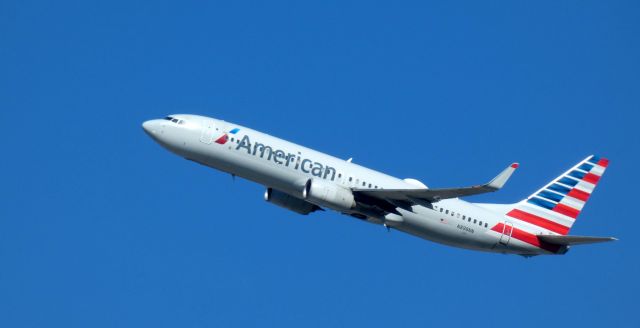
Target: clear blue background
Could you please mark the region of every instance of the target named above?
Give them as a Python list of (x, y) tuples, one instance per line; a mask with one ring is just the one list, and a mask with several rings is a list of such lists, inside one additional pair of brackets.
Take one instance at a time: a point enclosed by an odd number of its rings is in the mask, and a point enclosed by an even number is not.
[[(564, 327), (639, 326), (637, 296), (640, 291), (638, 200), (638, 113), (640, 102), (640, 10), (638, 1), (450, 1), (445, 3), (348, 1), (297, 2), (111, 1), (1, 1), (0, 8), (0, 138), (2, 152), (0, 198), (0, 327), (180, 327), (473, 326)], [(590, 153), (610, 157), (610, 168), (571, 232), (577, 235), (616, 235), (620, 242), (577, 247), (566, 255), (528, 259), (449, 248), (330, 212), (302, 217), (262, 201), (262, 187), (183, 160), (162, 149), (142, 132), (141, 122), (173, 113), (198, 113), (242, 124), (401, 177), (415, 177), (436, 188), (483, 183), (511, 162), (519, 161), (522, 166), (503, 191), (469, 200), (506, 203), (518, 201)]]

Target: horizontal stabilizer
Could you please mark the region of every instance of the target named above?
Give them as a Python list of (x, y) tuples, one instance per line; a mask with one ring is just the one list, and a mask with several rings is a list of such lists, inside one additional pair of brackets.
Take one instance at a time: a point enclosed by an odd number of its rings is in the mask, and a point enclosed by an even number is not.
[(618, 238), (610, 237), (602, 237), (582, 236), (560, 235), (537, 235), (538, 239), (544, 242), (551, 244), (566, 246), (586, 244), (605, 242), (612, 241), (616, 241)]

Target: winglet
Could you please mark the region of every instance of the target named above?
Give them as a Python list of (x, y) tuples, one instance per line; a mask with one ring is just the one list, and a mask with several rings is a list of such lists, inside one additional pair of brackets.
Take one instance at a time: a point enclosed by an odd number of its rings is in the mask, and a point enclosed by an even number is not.
[(518, 167), (520, 165), (517, 163), (512, 163), (510, 166), (503, 170), (500, 174), (490, 181), (487, 185), (487, 187), (497, 190), (502, 188), (507, 181)]

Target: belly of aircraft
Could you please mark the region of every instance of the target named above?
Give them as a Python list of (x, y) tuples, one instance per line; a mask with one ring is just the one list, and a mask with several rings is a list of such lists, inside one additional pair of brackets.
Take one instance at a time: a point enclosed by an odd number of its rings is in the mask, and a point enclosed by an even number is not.
[(497, 239), (493, 236), (479, 229), (473, 229), (466, 227), (459, 227), (459, 223), (442, 218), (433, 211), (425, 208), (414, 208), (414, 212), (402, 210), (403, 223), (393, 227), (396, 229), (418, 237), (435, 242), (455, 247), (492, 252), (503, 252), (507, 249), (497, 247)]

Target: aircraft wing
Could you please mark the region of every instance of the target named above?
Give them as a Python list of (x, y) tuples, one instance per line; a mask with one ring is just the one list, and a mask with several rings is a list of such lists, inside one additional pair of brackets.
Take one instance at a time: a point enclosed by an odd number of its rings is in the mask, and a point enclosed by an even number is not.
[(436, 202), (443, 199), (455, 198), (497, 191), (502, 188), (518, 166), (518, 163), (513, 163), (489, 182), (485, 184), (468, 187), (433, 189), (422, 188), (414, 189), (354, 189), (353, 192), (357, 201), (360, 200), (366, 203), (371, 203), (372, 200), (383, 201), (394, 207), (405, 207), (401, 205), (409, 205), (414, 204), (421, 205), (428, 203)]

